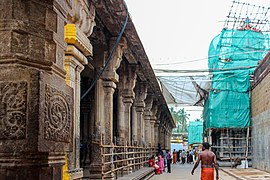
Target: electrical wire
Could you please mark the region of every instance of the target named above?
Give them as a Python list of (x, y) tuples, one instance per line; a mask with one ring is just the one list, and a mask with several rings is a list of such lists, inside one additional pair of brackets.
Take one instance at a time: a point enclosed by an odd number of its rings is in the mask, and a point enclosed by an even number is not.
[(111, 51), (107, 61), (106, 61), (105, 65), (99, 73), (93, 82), (87, 90), (81, 97), (81, 100), (85, 98), (95, 85), (97, 81), (101, 76), (105, 70), (112, 58), (114, 52), (118, 45), (123, 34), (127, 24), (129, 17), (129, 15), (128, 10), (126, 5), (125, 4), (126, 14), (126, 18), (123, 26), (121, 31), (118, 36), (116, 42), (113, 47)]
[(204, 72), (224, 72), (232, 70), (244, 70), (258, 67), (256, 66), (245, 66), (243, 67), (232, 68), (228, 68), (222, 69), (223, 68), (211, 69), (205, 69), (189, 70), (177, 70), (155, 69), (153, 70), (157, 72), (158, 71), (168, 73), (189, 73)]
[(265, 52), (265, 50), (255, 50), (255, 51), (239, 52), (238, 53), (232, 52), (224, 53), (220, 54), (207, 57), (203, 58), (200, 58), (196, 59), (183, 62), (167, 63), (162, 63), (152, 64), (157, 66), (170, 65), (184, 64), (186, 63), (195, 62), (209, 59), (210, 58), (219, 57), (225, 55), (231, 55), (229, 54), (238, 55), (247, 54), (251, 54), (255, 52)]

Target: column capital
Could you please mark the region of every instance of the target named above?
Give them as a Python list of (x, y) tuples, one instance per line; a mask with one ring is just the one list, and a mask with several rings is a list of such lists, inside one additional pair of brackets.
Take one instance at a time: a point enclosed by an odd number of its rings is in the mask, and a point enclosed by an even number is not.
[(116, 83), (117, 82), (119, 82), (119, 76), (116, 71), (119, 68), (122, 61), (123, 49), (124, 48), (120, 45), (118, 45), (117, 48), (116, 48), (111, 60), (110, 61), (107, 67), (102, 76), (103, 79), (106, 80), (110, 80)]
[(116, 84), (112, 81), (103, 81), (103, 86), (105, 91), (109, 91), (108, 90), (110, 91), (110, 89), (113, 90), (113, 93), (116, 88)]
[(160, 124), (160, 120), (157, 119), (155, 123), (158, 127)]
[(88, 38), (87, 37), (80, 29), (76, 24), (66, 24), (64, 29), (65, 31), (65, 42), (69, 44), (71, 44), (75, 46), (86, 56), (94, 55), (93, 54), (93, 48)]
[(136, 111), (138, 113), (143, 113), (144, 111), (144, 107), (138, 106), (135, 105)]
[(141, 111), (143, 112), (146, 105), (144, 101), (146, 99), (147, 95), (147, 86), (146, 82), (137, 82), (136, 86), (135, 87), (135, 100), (134, 104), (136, 108), (137, 113), (138, 112)]

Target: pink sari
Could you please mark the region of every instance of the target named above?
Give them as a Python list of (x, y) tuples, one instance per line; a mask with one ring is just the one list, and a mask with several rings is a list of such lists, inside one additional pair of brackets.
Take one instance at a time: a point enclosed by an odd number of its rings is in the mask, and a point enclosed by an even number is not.
[(163, 172), (164, 170), (164, 160), (160, 154), (159, 157), (158, 163), (157, 163), (160, 168), (160, 171)]

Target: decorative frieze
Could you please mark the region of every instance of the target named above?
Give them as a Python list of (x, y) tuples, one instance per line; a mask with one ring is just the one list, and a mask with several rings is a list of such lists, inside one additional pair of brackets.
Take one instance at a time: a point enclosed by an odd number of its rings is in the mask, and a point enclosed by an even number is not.
[(44, 120), (44, 138), (48, 140), (51, 140), (59, 142), (70, 142), (71, 136), (70, 131), (71, 133), (71, 112), (70, 108), (71, 102), (71, 97), (61, 91), (54, 88), (47, 84), (46, 83), (45, 91), (46, 89), (45, 98), (45, 107), (44, 111), (45, 115)]
[(4, 140), (7, 139), (14, 140), (25, 139), (26, 135), (26, 131), (27, 101), (27, 82), (23, 81), (19, 81), (21, 82), (0, 82), (0, 139)]

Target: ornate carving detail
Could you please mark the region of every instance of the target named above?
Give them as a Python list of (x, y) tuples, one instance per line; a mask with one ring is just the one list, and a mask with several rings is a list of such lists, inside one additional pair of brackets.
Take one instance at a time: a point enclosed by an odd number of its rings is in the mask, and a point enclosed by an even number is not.
[[(92, 3), (89, 3), (88, 5), (82, 0), (76, 0), (78, 1), (73, 1), (73, 16), (71, 17), (69, 17), (70, 22), (71, 22), (77, 25), (84, 33), (87, 37), (88, 37), (92, 34), (94, 26), (96, 25), (95, 20), (94, 22), (95, 16), (95, 9)], [(66, 0), (68, 1), (72, 4), (71, 0)]]
[(0, 139), (10, 139), (14, 140), (23, 139), (26, 137), (26, 120), (27, 98), (27, 82), (23, 81), (19, 82), (0, 82)]
[(48, 140), (58, 141), (63, 142), (70, 142), (71, 136), (71, 109), (70, 111), (71, 98), (70, 96), (63, 93), (63, 92), (51, 87), (50, 86), (46, 84), (45, 91), (46, 89), (45, 98), (45, 105), (44, 132), (44, 138)]

